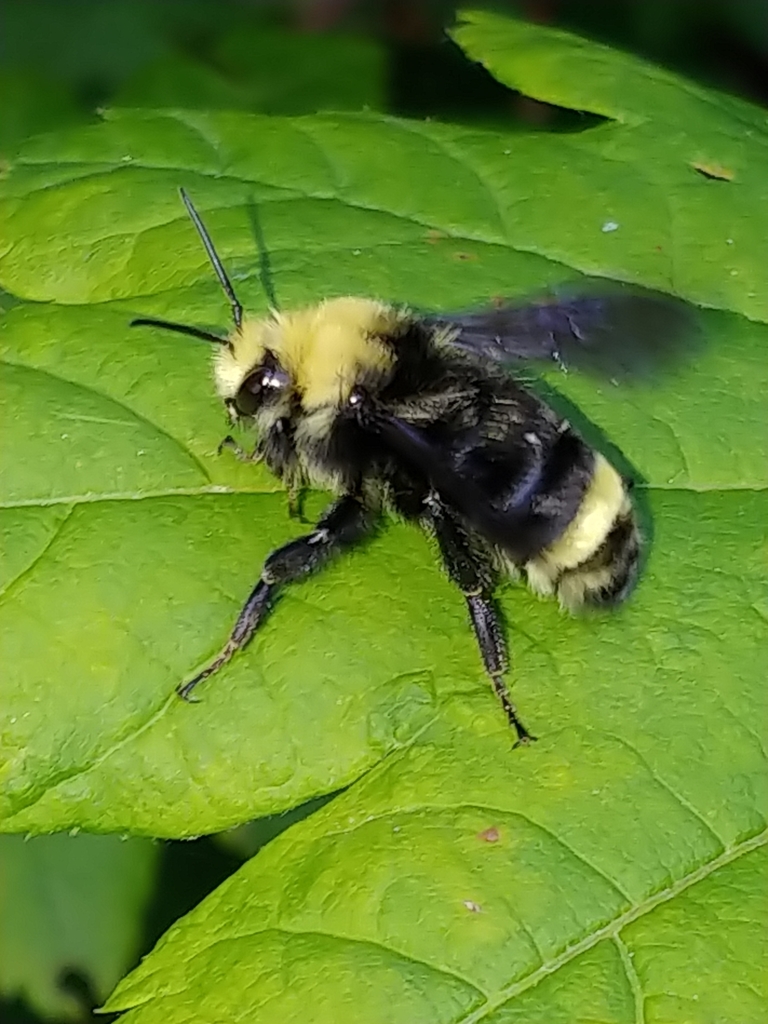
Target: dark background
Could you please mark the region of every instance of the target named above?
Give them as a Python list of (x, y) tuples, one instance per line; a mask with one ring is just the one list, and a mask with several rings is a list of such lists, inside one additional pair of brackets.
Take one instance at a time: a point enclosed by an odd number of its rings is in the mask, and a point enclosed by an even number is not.
[[(446, 0), (135, 0), (0, 0), (0, 153), (9, 153), (22, 136), (92, 116), (97, 108), (110, 104), (236, 107), (271, 113), (303, 113), (325, 106), (350, 107), (361, 99), (375, 108), (404, 116), (507, 123), (511, 119), (550, 128), (557, 115), (545, 106), (521, 99), (493, 80), (482, 68), (467, 61), (444, 34), (460, 4)], [(514, 12), (532, 20), (575, 30), (664, 64), (703, 82), (768, 105), (768, 2), (762, 0), (490, 0), (465, 0), (465, 5)], [(332, 39), (341, 34), (362, 39), (360, 57), (372, 65), (354, 81), (333, 87), (332, 74), (354, 76), (354, 68), (337, 59)], [(282, 33), (304, 49), (290, 50), (297, 81), (292, 89), (287, 81), (285, 62), (270, 66), (267, 53)], [(329, 47), (326, 61), (317, 45), (320, 39)]]
[[(96, 118), (98, 108), (111, 104), (235, 107), (269, 113), (306, 113), (322, 107), (368, 105), (397, 115), (575, 131), (587, 123), (576, 114), (559, 111), (511, 92), (465, 58), (444, 35), (459, 5), (443, 0), (295, 0), (276, 4), (253, 0), (1, 0), (0, 5), (0, 161), (8, 159), (27, 135)], [(702, 82), (768, 106), (768, 2), (764, 0), (520, 0), (516, 3), (466, 4), (515, 13), (536, 21), (574, 30), (648, 58)], [(145, 954), (164, 931), (232, 872), (262, 843), (318, 805), (317, 801), (290, 814), (256, 823), (225, 840), (209, 837), (192, 842), (164, 844), (154, 898), (147, 912), (143, 942), (137, 956)], [(338, 35), (360, 38), (358, 75), (348, 62), (343, 68), (353, 87), (333, 81), (336, 53), (333, 42)], [(110, 1019), (90, 1014), (95, 1001), (87, 978), (64, 971), (61, 981), (82, 1005), (82, 1022)], [(31, 1024), (39, 1019), (19, 1001), (0, 1002), (0, 1024)], [(283, 66), (277, 75), (267, 56), (280, 40), (297, 54), (291, 83)]]

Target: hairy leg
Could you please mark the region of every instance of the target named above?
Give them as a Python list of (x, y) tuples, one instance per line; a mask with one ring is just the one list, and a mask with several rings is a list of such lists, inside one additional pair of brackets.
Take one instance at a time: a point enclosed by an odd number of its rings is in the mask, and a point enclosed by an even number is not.
[(284, 585), (302, 579), (325, 565), (334, 555), (356, 543), (371, 531), (378, 516), (353, 495), (345, 495), (332, 504), (320, 519), (312, 532), (288, 543), (267, 557), (259, 580), (240, 613), (230, 636), (220, 653), (209, 665), (192, 679), (178, 688), (179, 696), (188, 700), (193, 689), (229, 661), (237, 651), (246, 646), (264, 620), (280, 589)]
[(534, 739), (519, 719), (504, 678), (508, 665), (505, 641), (491, 595), (493, 575), (487, 560), (473, 548), (468, 536), (456, 518), (436, 495), (430, 495), (426, 503), (426, 520), (436, 537), (447, 573), (464, 595), (475, 634), (485, 668), (510, 723), (517, 733), (518, 743), (529, 743)]

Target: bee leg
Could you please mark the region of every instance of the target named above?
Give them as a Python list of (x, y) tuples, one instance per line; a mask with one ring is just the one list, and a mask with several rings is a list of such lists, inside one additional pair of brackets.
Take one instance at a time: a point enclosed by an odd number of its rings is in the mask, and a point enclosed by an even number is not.
[(303, 509), (304, 489), (300, 486), (290, 486), (288, 490), (288, 512), (290, 518), (295, 519), (303, 523), (307, 523), (310, 521), (304, 516)]
[(558, 368), (564, 375), (568, 375), (568, 366), (564, 361), (559, 350), (555, 347), (551, 354), (552, 359)]
[(282, 586), (306, 577), (327, 563), (334, 555), (356, 543), (372, 530), (377, 514), (352, 495), (345, 495), (332, 504), (318, 522), (312, 532), (289, 542), (269, 555), (265, 562), (260, 579), (249, 596), (238, 617), (229, 639), (217, 657), (204, 669), (188, 682), (178, 687), (178, 695), (188, 701), (194, 688), (228, 662), (236, 652), (246, 646), (264, 620)]
[(520, 721), (504, 678), (508, 665), (505, 640), (491, 596), (492, 582), (492, 571), (482, 554), (474, 550), (466, 533), (439, 498), (432, 494), (427, 500), (427, 520), (435, 534), (448, 576), (462, 589), (485, 668), (510, 724), (516, 732), (518, 744), (528, 744), (535, 739)]
[(490, 676), (494, 691), (499, 699), (510, 723), (517, 733), (517, 743), (526, 745), (535, 740), (520, 720), (503, 676), (508, 671), (508, 661), (506, 647), (496, 611), (489, 596), (481, 593), (464, 593), (472, 623), (487, 673)]

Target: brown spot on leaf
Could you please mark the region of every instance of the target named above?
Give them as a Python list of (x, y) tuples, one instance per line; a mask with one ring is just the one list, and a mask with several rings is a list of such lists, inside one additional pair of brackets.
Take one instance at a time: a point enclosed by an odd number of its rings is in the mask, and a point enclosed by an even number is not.
[(713, 161), (695, 161), (690, 165), (699, 173), (709, 179), (716, 180), (733, 181), (735, 177), (735, 173), (733, 170)]
[(447, 237), (444, 232), (435, 229), (431, 229), (426, 232), (425, 238), (429, 244), (436, 244)]
[(479, 257), (475, 254), (461, 251), (457, 251), (452, 254), (454, 259), (457, 261), (477, 261)]
[(500, 833), (498, 827), (492, 826), (478, 833), (478, 839), (486, 842), (493, 843), (498, 842), (500, 838)]

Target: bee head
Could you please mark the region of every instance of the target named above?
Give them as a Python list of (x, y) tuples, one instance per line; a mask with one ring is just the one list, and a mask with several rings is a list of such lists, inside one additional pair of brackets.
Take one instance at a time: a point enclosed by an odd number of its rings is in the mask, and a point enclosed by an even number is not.
[(267, 430), (279, 419), (348, 409), (353, 389), (361, 383), (374, 391), (391, 377), (395, 359), (389, 340), (398, 334), (405, 314), (378, 301), (347, 296), (327, 300), (317, 305), (289, 313), (274, 310), (264, 319), (243, 318), (243, 311), (211, 239), (191, 201), (182, 188), (179, 192), (231, 307), (234, 329), (225, 337), (191, 326), (143, 317), (133, 323), (156, 326), (216, 343), (214, 374), (218, 392), (232, 421), (243, 419), (257, 420), (259, 430)]
[[(372, 300), (344, 297), (289, 312), (276, 312), (262, 320), (247, 319), (230, 337), (230, 345), (219, 348), (215, 361), (215, 376), (218, 394), (241, 417), (259, 417), (263, 426), (276, 412), (280, 415), (314, 414), (317, 409), (345, 409), (354, 388), (363, 382), (367, 388), (373, 388), (389, 379), (395, 359), (383, 340), (397, 329), (397, 312)], [(268, 408), (270, 416), (260, 417), (260, 413)]]

